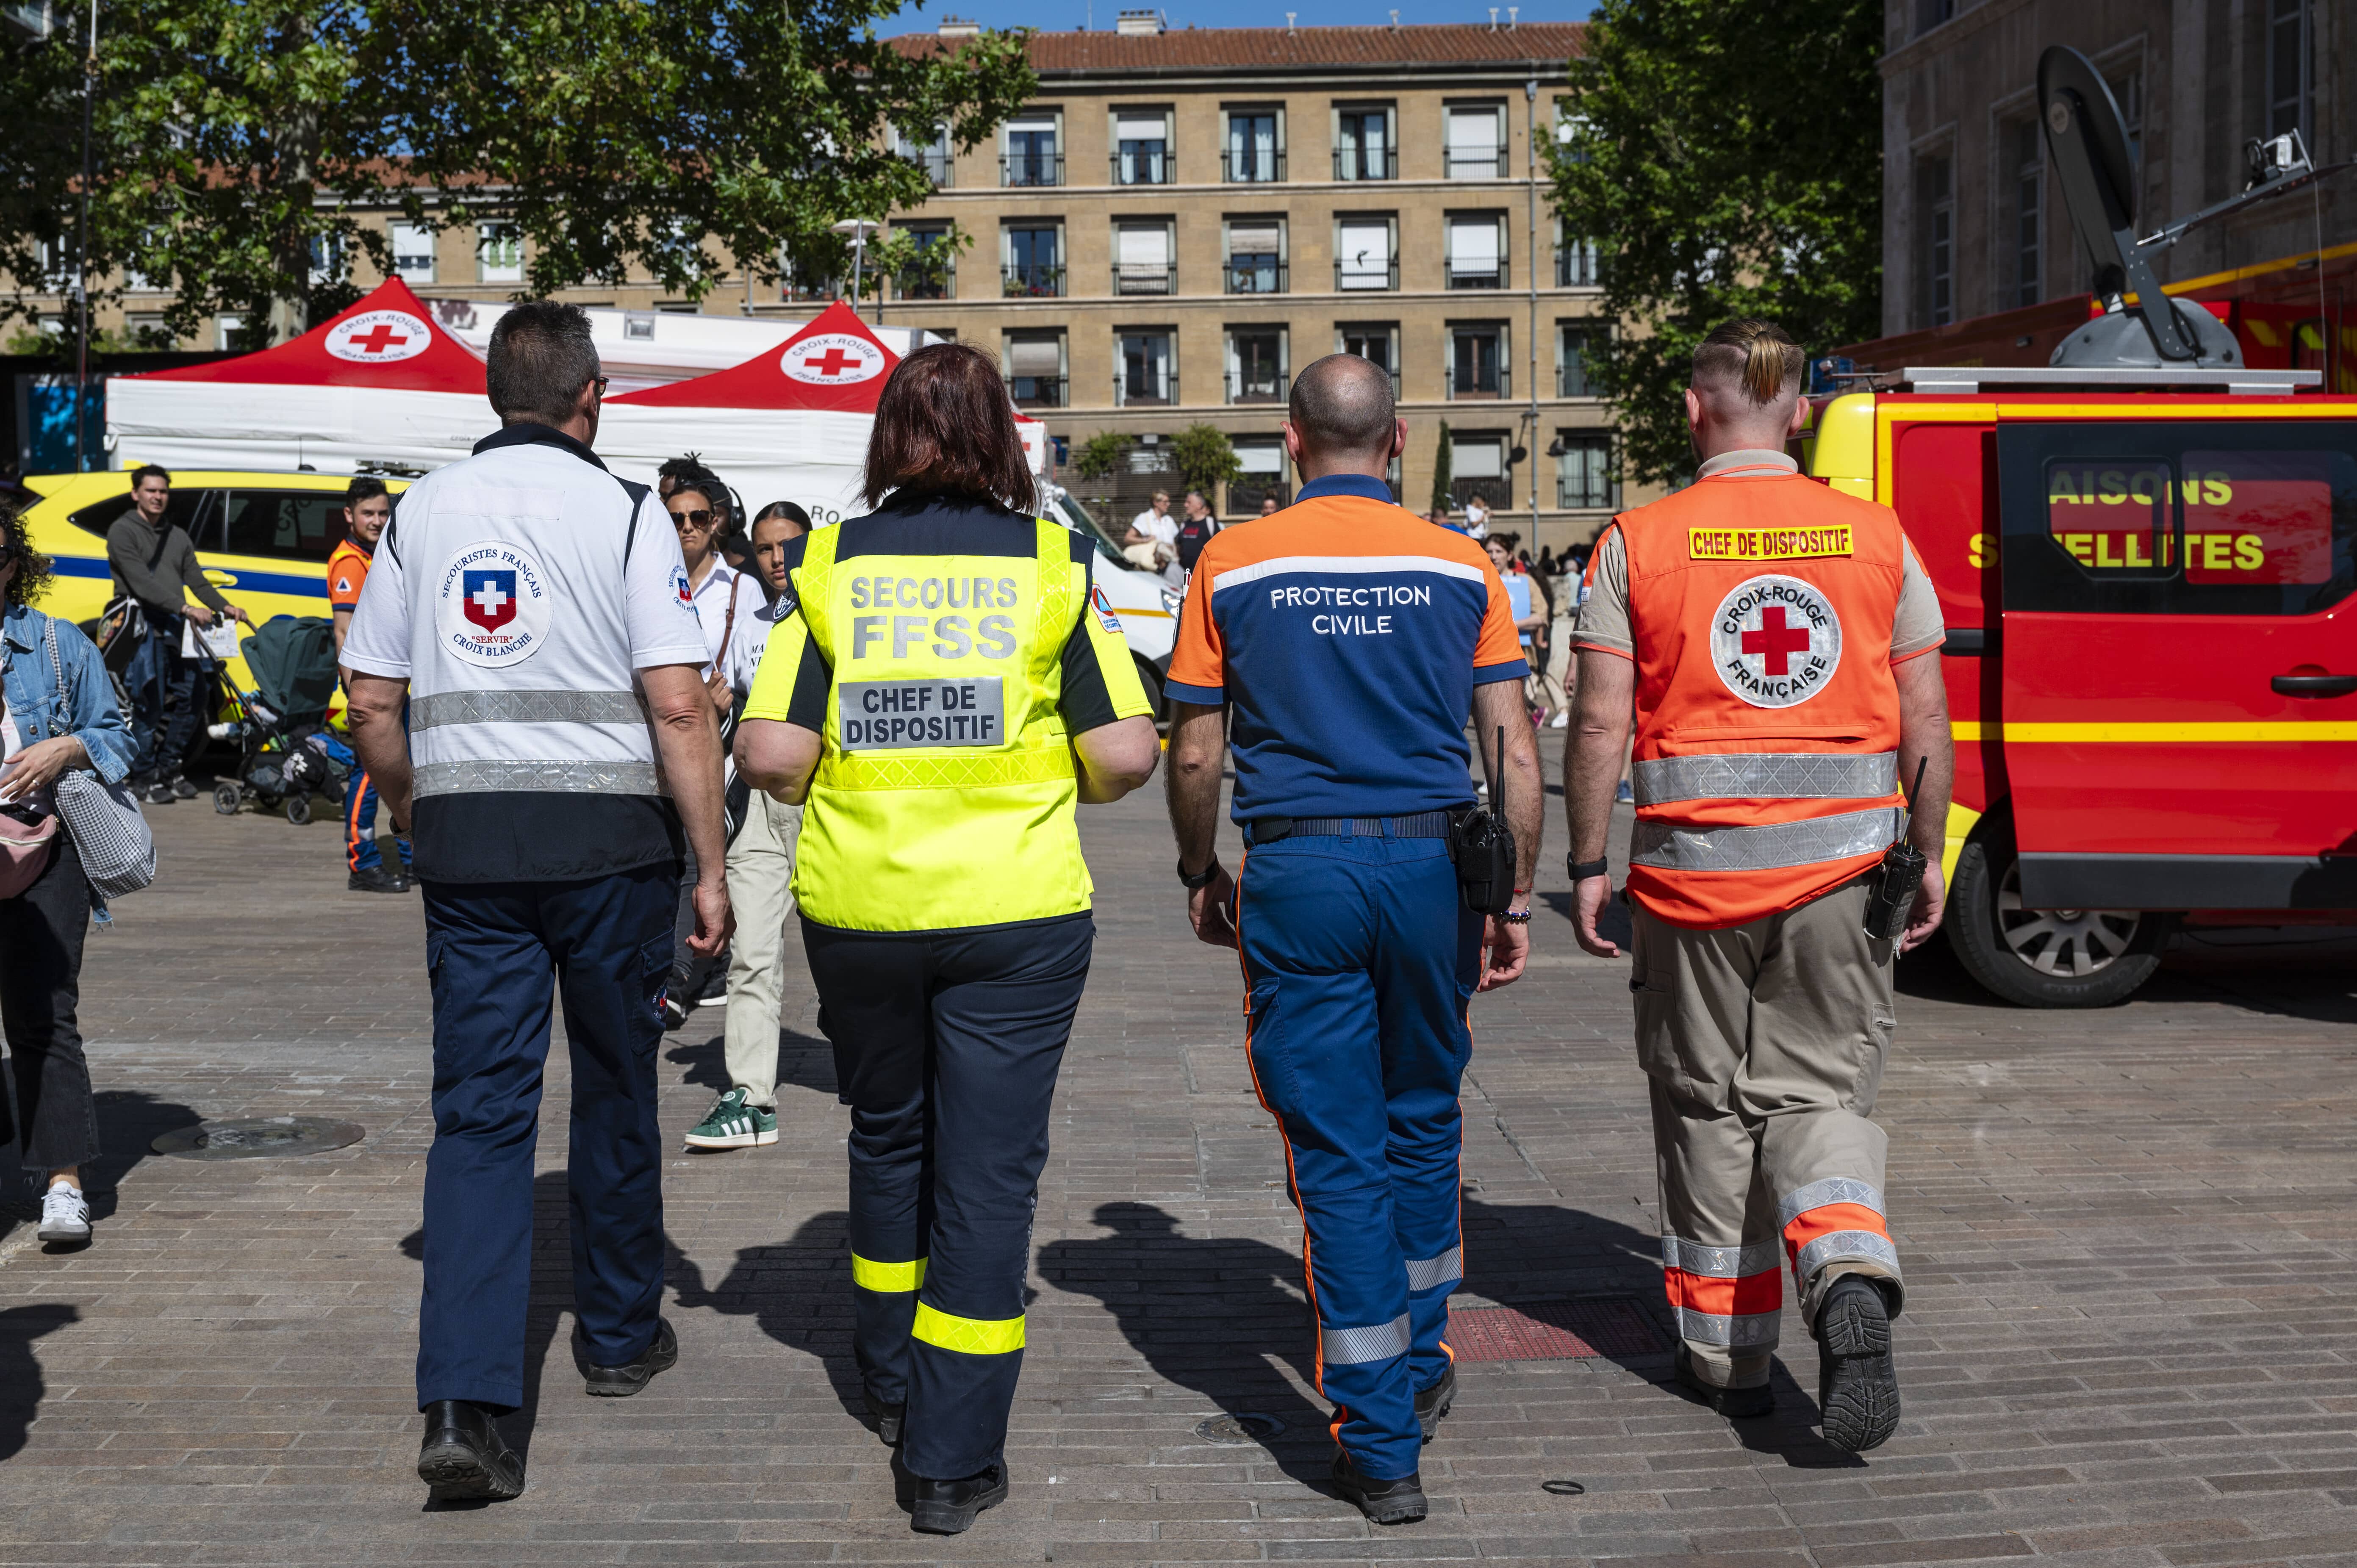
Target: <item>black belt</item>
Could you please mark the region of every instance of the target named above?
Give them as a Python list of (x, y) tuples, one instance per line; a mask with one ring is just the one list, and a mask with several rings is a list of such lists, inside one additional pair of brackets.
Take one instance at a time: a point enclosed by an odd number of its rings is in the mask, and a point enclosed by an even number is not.
[(1453, 813), (1441, 810), (1405, 816), (1385, 818), (1258, 819), (1247, 824), (1247, 841), (1253, 846), (1272, 843), (1289, 837), (1329, 835), (1379, 838), (1448, 838)]

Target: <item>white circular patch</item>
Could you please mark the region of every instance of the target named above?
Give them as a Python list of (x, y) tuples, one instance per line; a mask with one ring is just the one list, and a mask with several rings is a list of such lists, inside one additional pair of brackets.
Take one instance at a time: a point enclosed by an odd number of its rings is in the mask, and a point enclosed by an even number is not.
[(443, 568), (437, 587), (436, 629), (441, 647), (454, 657), (485, 668), (515, 666), (537, 652), (546, 641), (553, 611), (547, 579), (534, 558), (520, 546), (500, 542), (486, 542), (460, 549)]
[(1789, 575), (1765, 575), (1748, 580), (1728, 594), (1718, 607), (1711, 628), (1711, 654), (1718, 677), (1737, 697), (1758, 708), (1786, 708), (1804, 702), (1825, 688), (1840, 663), (1842, 628), (1830, 601), (1815, 585)]
[(348, 361), (361, 363), (386, 363), (407, 360), (425, 351), (431, 341), (430, 328), (422, 320), (410, 313), (391, 309), (380, 309), (362, 313), (339, 323), (328, 332), (324, 346), (330, 355)]
[(834, 333), (814, 336), (793, 343), (781, 354), (780, 371), (796, 381), (821, 386), (842, 386), (861, 383), (884, 372), (886, 358), (880, 347), (854, 334)]

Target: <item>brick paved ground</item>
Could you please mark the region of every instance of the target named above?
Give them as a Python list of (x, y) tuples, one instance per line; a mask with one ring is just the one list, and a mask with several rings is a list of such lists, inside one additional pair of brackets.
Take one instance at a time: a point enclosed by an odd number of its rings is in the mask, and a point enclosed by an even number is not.
[[(1087, 814), (1101, 889), (1099, 963), (1065, 1073), (1039, 1219), (1029, 1350), (1012, 1451), (1014, 1499), (952, 1544), (911, 1536), (890, 1500), (884, 1451), (850, 1414), (841, 1113), (803, 986), (789, 1004), (778, 1149), (673, 1160), (665, 1177), (682, 1366), (628, 1403), (585, 1400), (567, 1359), (560, 1069), (545, 1115), (533, 1348), (546, 1364), (511, 1437), (530, 1446), (530, 1492), (500, 1508), (427, 1512), (412, 1473), (416, 1197), (429, 1131), (427, 1030), (416, 902), (344, 894), (332, 830), (178, 807), (159, 813), (167, 881), (124, 905), (118, 935), (92, 940), (86, 1013), (108, 1146), (96, 1247), (51, 1255), (16, 1223), (0, 1241), (0, 1562), (35, 1563), (1325, 1560), (1682, 1558), (1844, 1568), (2038, 1555), (2093, 1565), (2253, 1563), (2357, 1559), (2357, 1210), (2351, 1207), (2357, 945), (2184, 950), (2136, 1004), (2095, 1015), (2033, 1015), (1987, 1004), (1938, 954), (1910, 964), (1882, 1117), (1892, 1131), (1891, 1221), (1909, 1259), (1911, 1308), (1899, 1327), (1907, 1413), (1897, 1439), (1862, 1463), (1822, 1446), (1812, 1431), (1814, 1352), (1788, 1322), (1777, 1420), (1736, 1431), (1668, 1391), (1666, 1357), (1473, 1366), (1424, 1472), (1436, 1511), (1426, 1524), (1377, 1533), (1318, 1487), (1327, 1453), (1275, 1142), (1245, 1078), (1233, 960), (1184, 942), (1157, 801)], [(1465, 1167), (1470, 1305), (1627, 1293), (1660, 1312), (1650, 1154), (1619, 971), (1576, 956), (1561, 918), (1543, 915), (1532, 976), (1477, 1005)], [(206, 1164), (147, 1155), (149, 1138), (196, 1117), (327, 1112), (363, 1123), (365, 1143), (310, 1158)], [(664, 1047), (665, 1124), (683, 1131), (720, 1085), (716, 1009)], [(1192, 1429), (1219, 1411), (1266, 1412), (1287, 1428), (1265, 1448), (1207, 1444)]]

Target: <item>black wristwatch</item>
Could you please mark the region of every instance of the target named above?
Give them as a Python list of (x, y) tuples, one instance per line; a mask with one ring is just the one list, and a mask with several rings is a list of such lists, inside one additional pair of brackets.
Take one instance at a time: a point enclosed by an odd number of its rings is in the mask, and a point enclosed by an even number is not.
[(1571, 854), (1566, 853), (1566, 865), (1570, 877), (1576, 882), (1592, 877), (1607, 875), (1609, 870), (1609, 863), (1604, 857), (1584, 863), (1574, 860)]
[(1191, 876), (1185, 873), (1182, 861), (1176, 869), (1179, 880), (1184, 887), (1190, 891), (1200, 890), (1208, 886), (1215, 879), (1222, 869), (1215, 853), (1201, 873)]

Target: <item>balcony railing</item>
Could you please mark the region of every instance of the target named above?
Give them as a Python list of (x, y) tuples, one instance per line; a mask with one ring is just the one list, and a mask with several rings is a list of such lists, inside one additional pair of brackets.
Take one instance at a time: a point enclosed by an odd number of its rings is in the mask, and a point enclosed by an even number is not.
[(1226, 401), (1232, 404), (1267, 404), (1286, 402), (1289, 395), (1289, 375), (1247, 371), (1228, 373), (1226, 377)]
[(1251, 476), (1230, 482), (1227, 493), (1229, 515), (1248, 517), (1259, 514), (1265, 498), (1274, 497), (1280, 508), (1290, 504), (1291, 495), (1289, 487), (1279, 478), (1267, 476), (1258, 479)]
[(1134, 392), (1130, 390), (1129, 380), (1125, 373), (1116, 372), (1113, 378), (1115, 406), (1174, 405), (1179, 402), (1179, 378), (1175, 372), (1159, 378), (1146, 378), (1146, 390)]
[(1383, 148), (1364, 149), (1344, 146), (1332, 152), (1333, 178), (1338, 181), (1380, 181), (1397, 177), (1396, 158), (1392, 150)]
[(1445, 158), (1445, 176), (1450, 179), (1502, 178), (1507, 175), (1507, 155), (1502, 147), (1492, 153), (1463, 152), (1450, 148)]
[(1175, 180), (1175, 158), (1167, 149), (1148, 152), (1115, 153), (1109, 157), (1110, 183), (1119, 186), (1170, 184)]
[(953, 297), (954, 288), (953, 278), (947, 276), (931, 276), (914, 274), (902, 274), (895, 276), (893, 282), (894, 291), (899, 299), (910, 301), (939, 301)]
[(1241, 151), (1231, 149), (1222, 154), (1222, 180), (1228, 183), (1263, 183), (1284, 182), (1286, 178), (1286, 153), (1281, 150), (1267, 152), (1255, 150)]
[(1116, 263), (1112, 268), (1113, 292), (1118, 295), (1169, 295), (1176, 292), (1176, 265), (1159, 266), (1139, 263)]
[(1060, 408), (1067, 404), (1066, 392), (1068, 378), (1060, 376), (1012, 376), (1006, 378), (1010, 398), (1018, 407)]
[(1556, 396), (1562, 398), (1588, 398), (1601, 395), (1592, 385), (1587, 368), (1584, 362), (1559, 365), (1556, 369)]
[(1063, 156), (1060, 154), (1017, 154), (1002, 156), (1000, 159), (1001, 187), (1055, 187), (1063, 185)]
[(1557, 248), (1555, 262), (1555, 287), (1579, 287), (1595, 286), (1598, 284), (1597, 249), (1592, 243), (1571, 242)]
[(1246, 257), (1232, 256), (1225, 270), (1225, 292), (1232, 295), (1280, 294), (1289, 292), (1289, 264), (1268, 257)]
[(1596, 510), (1617, 509), (1620, 503), (1617, 486), (1607, 478), (1586, 476), (1568, 477), (1557, 476), (1555, 506), (1560, 510)]
[(1511, 370), (1503, 365), (1486, 371), (1474, 371), (1461, 375), (1459, 367), (1451, 365), (1447, 368), (1446, 383), (1448, 397), (1452, 400), (1492, 400), (1511, 397)]
[(1338, 291), (1396, 291), (1399, 286), (1399, 263), (1394, 258), (1383, 266), (1338, 259), (1335, 264), (1335, 286)]
[(952, 188), (954, 181), (954, 160), (952, 155), (940, 150), (905, 150), (900, 156), (923, 169), (936, 188)]
[(1061, 296), (1064, 292), (1064, 269), (1060, 264), (1042, 263), (1024, 263), (1002, 266), (1002, 295), (1008, 298)]
[(1445, 286), (1450, 290), (1494, 290), (1508, 287), (1506, 264), (1501, 260), (1482, 272), (1461, 272), (1451, 263), (1445, 274)]
[(1501, 503), (1510, 502), (1512, 498), (1512, 478), (1506, 476), (1452, 479), (1450, 486), (1451, 499), (1455, 508), (1461, 510), (1469, 500), (1478, 497), (1494, 510)]

